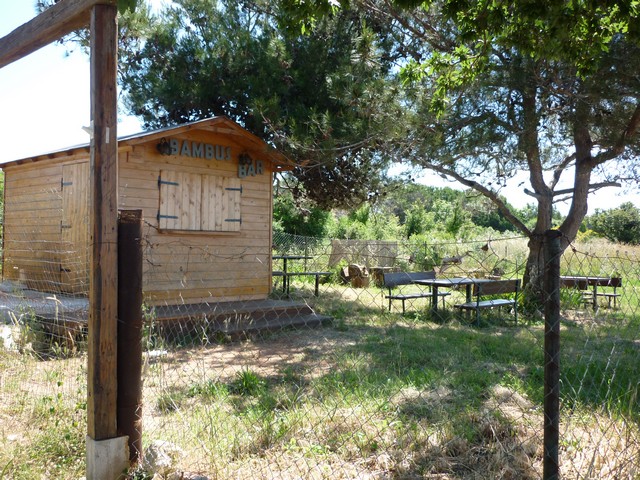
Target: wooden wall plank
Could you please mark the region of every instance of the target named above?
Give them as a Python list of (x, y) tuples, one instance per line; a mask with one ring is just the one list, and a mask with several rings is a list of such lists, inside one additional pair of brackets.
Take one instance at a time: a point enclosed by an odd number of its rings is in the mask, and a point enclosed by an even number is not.
[(61, 252), (60, 266), (62, 287), (62, 292), (76, 294), (85, 292), (89, 281), (89, 178), (89, 162), (64, 165), (62, 181), (63, 186), (62, 195), (62, 217), (60, 235), (65, 249)]

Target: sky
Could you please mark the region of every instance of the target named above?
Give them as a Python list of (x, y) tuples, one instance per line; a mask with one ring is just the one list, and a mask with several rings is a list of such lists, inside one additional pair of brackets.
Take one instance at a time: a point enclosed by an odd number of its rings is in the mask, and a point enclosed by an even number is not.
[[(43, 153), (89, 142), (89, 136), (81, 127), (90, 125), (90, 69), (88, 56), (79, 51), (68, 55), (67, 48), (58, 44), (51, 44), (5, 67), (0, 70), (0, 162), (24, 157), (34, 154)], [(0, 0), (0, 38), (36, 16), (34, 0)], [(118, 136), (142, 131), (141, 125), (137, 118), (119, 114)]]
[[(90, 74), (88, 57), (78, 50), (70, 54), (65, 46), (57, 44), (51, 44), (14, 63), (0, 69), (0, 162), (8, 161), (88, 143), (89, 135), (81, 128), (90, 124), (90, 98), (89, 94)], [(0, 38), (35, 17), (35, 0), (0, 0)], [(640, 207), (640, 187), (636, 187), (635, 191), (629, 192), (619, 188), (606, 188), (589, 198), (589, 214), (597, 209), (612, 209), (626, 201), (631, 201)], [(518, 184), (527, 175), (523, 173), (501, 192), (511, 204), (519, 208), (533, 202), (532, 198), (524, 194)], [(143, 131), (139, 119), (119, 112), (118, 135), (122, 136)], [(457, 184), (445, 181), (438, 176), (426, 173), (421, 181), (425, 184), (458, 188)], [(561, 213), (566, 214), (569, 204), (557, 204)], [(153, 0), (158, 4), (162, 0)]]

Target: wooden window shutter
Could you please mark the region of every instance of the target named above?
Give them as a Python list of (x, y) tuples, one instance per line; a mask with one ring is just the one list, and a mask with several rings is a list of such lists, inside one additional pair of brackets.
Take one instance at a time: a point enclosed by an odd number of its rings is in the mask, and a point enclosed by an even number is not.
[(241, 198), (242, 188), (240, 179), (165, 170), (161, 172), (158, 180), (160, 193), (160, 205), (158, 215), (158, 229), (175, 230), (212, 231), (241, 231)]
[(199, 230), (201, 224), (202, 180), (202, 176), (198, 174), (182, 173), (181, 206), (181, 214), (180, 229), (185, 230)]
[(240, 179), (236, 178), (225, 178), (223, 182), (224, 193), (223, 208), (223, 221), (226, 225), (222, 226), (225, 231), (240, 231), (242, 222), (241, 215), (241, 200), (242, 188)]
[(159, 180), (160, 198), (160, 205), (158, 217), (159, 229), (196, 230), (200, 229), (201, 199), (202, 191), (200, 175), (173, 171), (161, 171)]
[(170, 171), (161, 171), (159, 180), (160, 200), (160, 204), (158, 216), (158, 227), (161, 229), (179, 229), (182, 216), (182, 212), (180, 206), (180, 201), (182, 197), (182, 177), (180, 172)]
[(240, 179), (236, 178), (230, 178), (205, 175), (202, 180), (203, 195), (202, 208), (202, 230), (211, 231), (240, 231), (241, 227), (241, 197), (242, 189)]

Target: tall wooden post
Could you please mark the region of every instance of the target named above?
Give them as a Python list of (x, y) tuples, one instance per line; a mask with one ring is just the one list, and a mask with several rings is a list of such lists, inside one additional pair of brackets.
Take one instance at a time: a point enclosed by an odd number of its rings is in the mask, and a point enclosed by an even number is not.
[(127, 438), (117, 436), (117, 312), (118, 306), (117, 283), (117, 102), (116, 80), (117, 60), (117, 0), (56, 0), (55, 4), (34, 19), (0, 39), (0, 68), (85, 25), (90, 16), (91, 44), (91, 120), (92, 124), (90, 174), (91, 180), (90, 213), (91, 247), (89, 309), (87, 428), (87, 480), (111, 480), (121, 478), (123, 471), (128, 465)]
[(88, 435), (93, 441), (117, 437), (117, 211), (117, 101), (116, 80), (117, 58), (117, 7), (113, 5), (96, 5), (92, 7), (90, 23), (91, 51), (91, 118), (93, 130), (91, 143), (90, 178), (91, 185), (90, 214), (91, 248), (88, 344)]

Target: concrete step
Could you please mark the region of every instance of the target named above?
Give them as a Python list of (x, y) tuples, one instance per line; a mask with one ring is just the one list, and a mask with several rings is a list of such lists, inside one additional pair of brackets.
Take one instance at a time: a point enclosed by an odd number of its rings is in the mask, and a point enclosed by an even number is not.
[(196, 335), (211, 337), (217, 334), (233, 337), (254, 336), (259, 333), (276, 331), (292, 328), (311, 328), (323, 326), (331, 323), (333, 319), (329, 316), (317, 314), (307, 303), (275, 300), (268, 301), (219, 303), (214, 305), (178, 305), (157, 307), (154, 311), (157, 332), (164, 338), (168, 340), (177, 340), (181, 337)]

